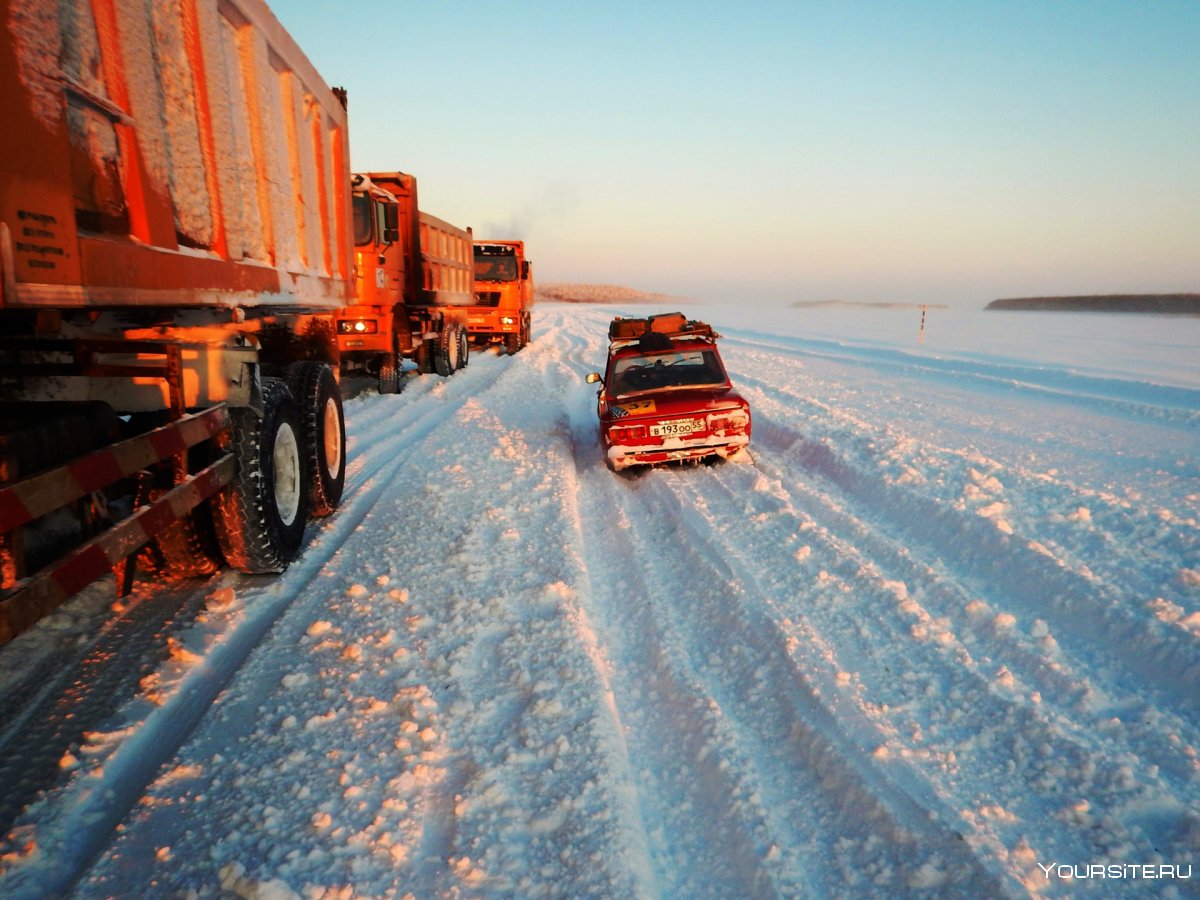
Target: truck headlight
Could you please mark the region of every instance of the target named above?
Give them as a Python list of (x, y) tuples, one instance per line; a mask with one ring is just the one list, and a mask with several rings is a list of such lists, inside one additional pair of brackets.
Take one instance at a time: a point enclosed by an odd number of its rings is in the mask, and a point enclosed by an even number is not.
[(378, 323), (374, 320), (339, 320), (337, 324), (337, 330), (339, 334), (374, 334), (378, 332)]

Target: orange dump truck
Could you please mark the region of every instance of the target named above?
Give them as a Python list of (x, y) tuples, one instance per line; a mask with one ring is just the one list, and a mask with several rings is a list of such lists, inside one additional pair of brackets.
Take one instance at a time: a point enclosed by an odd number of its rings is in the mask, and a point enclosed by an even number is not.
[(352, 199), (357, 280), (357, 301), (336, 313), (336, 330), (343, 371), (377, 375), (381, 394), (398, 391), (402, 359), (412, 359), (420, 371), (447, 376), (468, 363), (469, 349), (467, 332), (468, 306), (474, 302), (471, 229), (462, 229), (418, 210), (417, 183), (413, 176), (398, 172), (355, 174)]
[(531, 328), (531, 308), (533, 301), (532, 265), (525, 255), (525, 246), (523, 241), (475, 241), (474, 248), (475, 304), (469, 311), (467, 325), (471, 338), (480, 343), (503, 343), (508, 354), (516, 353), (529, 341)]
[(162, 0), (138, 5), (106, 0), (0, 0), (0, 338), (0, 644), (81, 587), (117, 568), (131, 573), (130, 559), (176, 572), (208, 572), (224, 561), (246, 572), (280, 571), (299, 550), (308, 515), (329, 513), (340, 501), (345, 472), (343, 419), (336, 378), (340, 363), (332, 314), (355, 299), (354, 247), (345, 96), (330, 89), (261, 0)]

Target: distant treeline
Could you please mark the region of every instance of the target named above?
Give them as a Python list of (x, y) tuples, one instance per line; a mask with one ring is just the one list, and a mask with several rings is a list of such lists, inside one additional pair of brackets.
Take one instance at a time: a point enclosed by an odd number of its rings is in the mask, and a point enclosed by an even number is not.
[(536, 293), (539, 299), (578, 303), (672, 303), (679, 302), (681, 298), (659, 293), (650, 293), (616, 285), (598, 284), (540, 283), (536, 287)]
[(1200, 294), (1187, 293), (1183, 294), (1126, 294), (996, 299), (987, 305), (988, 310), (1084, 311), (1171, 314), (1200, 314)]

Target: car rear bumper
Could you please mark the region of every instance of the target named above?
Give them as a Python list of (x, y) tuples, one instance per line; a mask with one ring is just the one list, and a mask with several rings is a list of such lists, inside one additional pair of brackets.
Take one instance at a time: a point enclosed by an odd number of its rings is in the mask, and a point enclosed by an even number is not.
[(607, 447), (606, 456), (609, 466), (617, 471), (636, 465), (653, 465), (665, 463), (700, 459), (714, 456), (727, 459), (745, 448), (749, 442), (749, 435), (721, 438), (718, 442), (707, 441), (694, 443), (688, 442), (674, 442), (670, 445), (654, 446), (630, 446), (614, 444)]

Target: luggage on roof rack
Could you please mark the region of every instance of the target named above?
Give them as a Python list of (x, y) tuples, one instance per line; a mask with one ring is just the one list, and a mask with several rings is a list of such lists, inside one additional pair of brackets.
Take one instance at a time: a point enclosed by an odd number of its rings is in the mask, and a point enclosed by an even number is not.
[(658, 314), (647, 317), (615, 317), (610, 324), (609, 331), (610, 342), (636, 341), (648, 334), (659, 334), (672, 337), (700, 336), (714, 338), (719, 337), (707, 323), (694, 320), (688, 320), (684, 314), (678, 312)]
[(644, 318), (635, 318), (615, 317), (610, 324), (609, 333), (609, 340), (635, 340), (648, 330), (648, 321)]
[(656, 333), (673, 334), (684, 330), (687, 325), (687, 318), (681, 313), (666, 313), (652, 316), (648, 318), (649, 330)]

